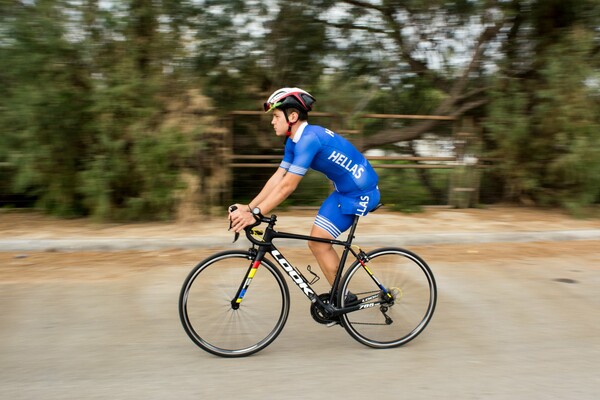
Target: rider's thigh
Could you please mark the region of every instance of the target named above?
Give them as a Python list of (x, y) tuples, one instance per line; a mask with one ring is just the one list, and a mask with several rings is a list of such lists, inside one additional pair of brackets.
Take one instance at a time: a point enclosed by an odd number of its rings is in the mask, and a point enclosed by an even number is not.
[[(314, 226), (315, 226), (327, 232), (331, 237), (335, 239), (343, 232), (349, 228), (352, 224), (354, 217), (353, 215), (343, 214), (340, 205), (340, 196), (334, 191), (322, 204), (315, 219)], [(318, 234), (316, 231), (314, 235)]]

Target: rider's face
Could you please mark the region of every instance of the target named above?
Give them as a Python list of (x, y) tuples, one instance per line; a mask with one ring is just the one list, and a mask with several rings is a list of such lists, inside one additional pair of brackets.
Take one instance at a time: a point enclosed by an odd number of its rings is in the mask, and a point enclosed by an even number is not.
[[(285, 115), (283, 111), (279, 109), (275, 109), (273, 112), (273, 117), (271, 123), (273, 125), (275, 132), (277, 136), (286, 136), (288, 129), (288, 123), (286, 120)], [(288, 116), (289, 121), (293, 123), (298, 120), (298, 114), (295, 112), (290, 112)]]
[(287, 134), (288, 124), (286, 121), (283, 111), (279, 109), (275, 109), (273, 112), (273, 117), (271, 123), (274, 129), (277, 136), (284, 136)]

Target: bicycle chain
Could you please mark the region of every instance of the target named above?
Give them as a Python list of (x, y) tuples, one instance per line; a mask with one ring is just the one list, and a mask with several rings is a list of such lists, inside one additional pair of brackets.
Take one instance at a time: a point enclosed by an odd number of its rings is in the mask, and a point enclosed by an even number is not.
[[(375, 323), (357, 322), (351, 322), (351, 324), (361, 325), (378, 326), (387, 326), (390, 324), (384, 323)], [(354, 293), (358, 296), (359, 295), (373, 294), (379, 292), (377, 291), (370, 291), (366, 292), (364, 292)]]
[[(333, 322), (335, 322), (323, 315), (322, 311), (318, 309), (317, 303), (312, 303), (310, 309), (311, 315), (315, 321), (321, 324), (327, 324)], [(328, 304), (330, 295), (329, 293), (324, 293), (319, 295), (319, 298), (326, 304)], [(380, 326), (378, 325), (386, 326), (389, 324), (383, 323), (370, 323), (356, 322), (352, 322), (352, 324), (367, 325)], [(354, 293), (358, 296), (359, 295), (373, 294), (379, 291), (369, 291), (365, 292)]]

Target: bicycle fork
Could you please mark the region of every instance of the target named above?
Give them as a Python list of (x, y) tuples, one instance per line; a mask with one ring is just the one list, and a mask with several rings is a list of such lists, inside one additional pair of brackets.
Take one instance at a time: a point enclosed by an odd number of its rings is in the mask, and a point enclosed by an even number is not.
[(265, 251), (262, 250), (257, 252), (253, 258), (252, 256), (252, 261), (247, 271), (245, 279), (242, 282), (237, 292), (231, 301), (231, 305), (232, 309), (237, 310), (240, 306), (247, 291), (258, 269), (265, 254)]
[[(276, 261), (308, 298), (312, 302), (319, 302), (321, 306), (326, 306), (318, 297), (311, 287), (310, 284), (302, 274), (292, 266), (273, 245), (269, 250), (270, 253)], [(231, 301), (231, 305), (234, 310), (239, 308), (256, 272), (258, 269), (267, 251), (262, 249), (257, 251), (255, 256), (253, 257), (245, 279), (240, 286), (235, 296)]]

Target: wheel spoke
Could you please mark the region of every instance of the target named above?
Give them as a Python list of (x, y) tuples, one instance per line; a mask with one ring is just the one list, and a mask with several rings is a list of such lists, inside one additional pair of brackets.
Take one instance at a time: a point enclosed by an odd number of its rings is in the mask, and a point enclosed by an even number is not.
[(217, 355), (227, 357), (235, 357), (248, 355), (260, 350), (270, 344), (277, 336), (283, 328), (289, 311), (289, 293), (283, 277), (268, 260), (263, 260), (239, 308), (234, 309), (231, 302), (241, 284), (246, 278), (249, 262), (249, 256), (247, 252), (230, 251), (218, 254), (198, 264), (185, 281), (180, 296), (180, 315), (184, 328), (192, 340), (203, 349)]
[[(403, 345), (416, 337), (425, 327), (433, 315), (437, 296), (437, 291), (433, 274), (424, 261), (408, 251), (396, 248), (374, 250), (369, 255), (370, 260), (367, 265), (369, 269), (388, 291), (392, 292), (395, 300), (389, 305), (367, 307), (343, 316), (344, 326), (350, 335), (360, 342), (369, 346), (383, 348)], [(362, 294), (373, 293), (375, 282), (359, 263), (354, 263), (349, 269), (342, 283), (342, 293), (352, 292), (364, 298)]]

